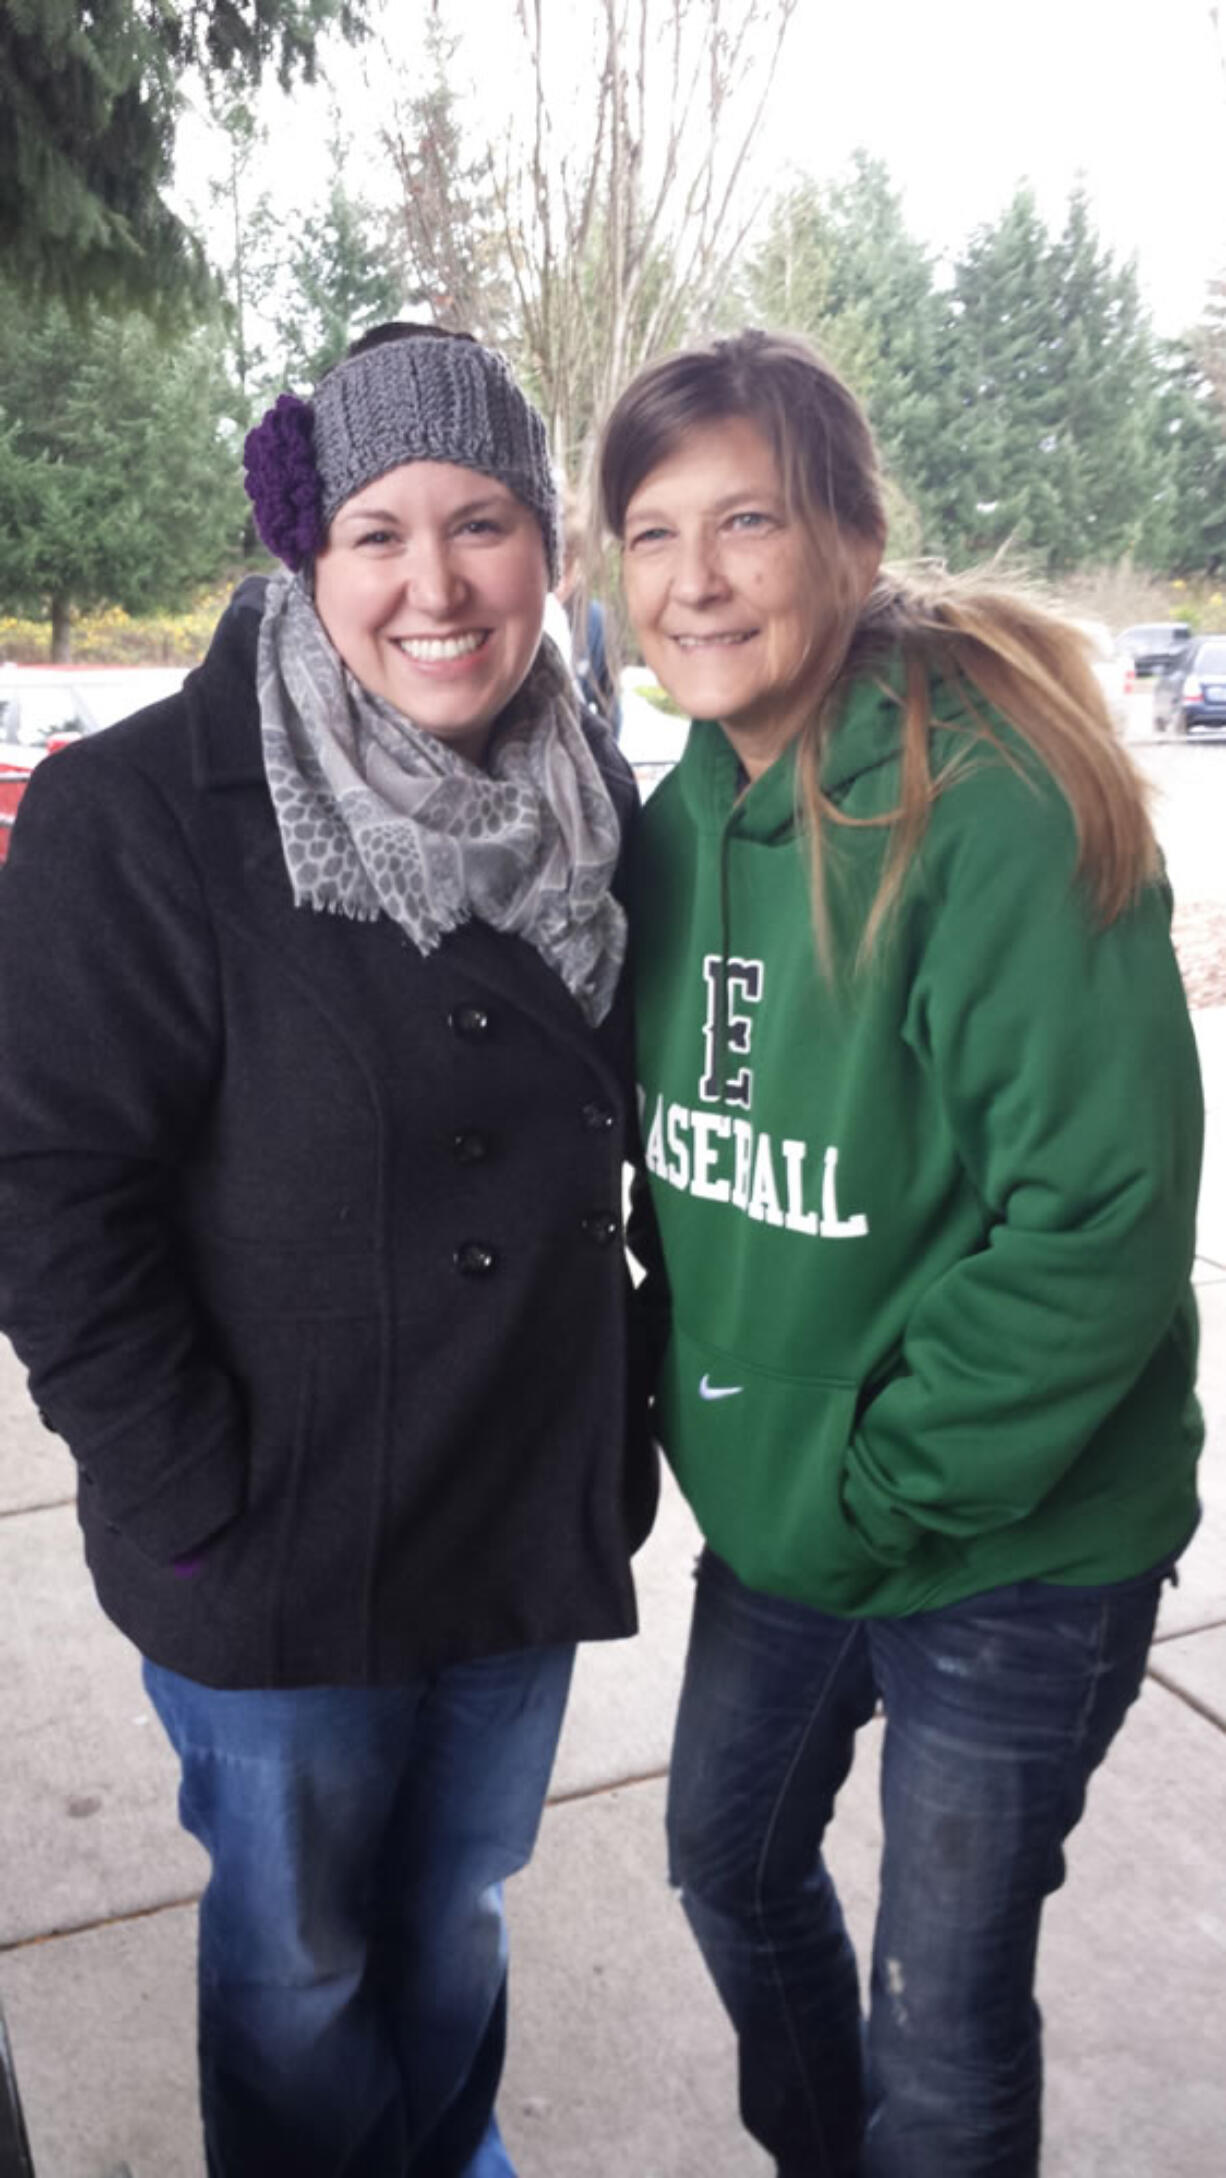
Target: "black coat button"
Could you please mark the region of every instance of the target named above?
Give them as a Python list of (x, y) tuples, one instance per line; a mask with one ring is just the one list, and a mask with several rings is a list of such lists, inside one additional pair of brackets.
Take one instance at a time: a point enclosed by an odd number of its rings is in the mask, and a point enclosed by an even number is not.
[(460, 1244), (455, 1251), (453, 1259), (456, 1268), (462, 1276), (478, 1278), (490, 1275), (496, 1269), (497, 1257), (495, 1250), (486, 1244), (475, 1240), (469, 1240)]
[(451, 1138), (452, 1155), (460, 1165), (470, 1165), (482, 1162), (490, 1155), (491, 1145), (490, 1136), (479, 1130), (457, 1131)]
[(587, 1238), (597, 1246), (606, 1246), (616, 1239), (620, 1230), (620, 1221), (614, 1214), (604, 1211), (590, 1213), (582, 1219), (582, 1228)]
[(606, 1132), (612, 1129), (615, 1123), (615, 1115), (611, 1109), (596, 1100), (583, 1105), (580, 1116), (583, 1127), (589, 1132)]
[(493, 1025), (488, 1010), (479, 1004), (466, 1002), (455, 1007), (448, 1014), (448, 1025), (452, 1033), (463, 1040), (480, 1041), (489, 1037)]

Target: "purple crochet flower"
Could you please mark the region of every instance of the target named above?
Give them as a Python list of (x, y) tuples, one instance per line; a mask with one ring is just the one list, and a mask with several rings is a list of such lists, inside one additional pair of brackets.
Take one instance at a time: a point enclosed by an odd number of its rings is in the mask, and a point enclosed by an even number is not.
[(314, 458), (312, 405), (291, 393), (282, 393), (246, 437), (244, 447), (245, 485), (254, 510), (257, 529), (266, 546), (294, 572), (325, 543), (320, 481)]

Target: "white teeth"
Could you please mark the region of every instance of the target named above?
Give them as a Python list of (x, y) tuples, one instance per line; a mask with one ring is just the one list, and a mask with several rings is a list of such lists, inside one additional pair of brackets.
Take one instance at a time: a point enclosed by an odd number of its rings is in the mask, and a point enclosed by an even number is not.
[(485, 640), (485, 630), (449, 638), (422, 637), (397, 639), (397, 647), (414, 661), (433, 662), (459, 658), (470, 654), (479, 648)]
[(734, 633), (704, 636), (678, 636), (674, 638), (680, 648), (688, 651), (719, 647), (730, 647), (741, 644), (751, 639), (752, 631), (747, 631), (740, 633)]

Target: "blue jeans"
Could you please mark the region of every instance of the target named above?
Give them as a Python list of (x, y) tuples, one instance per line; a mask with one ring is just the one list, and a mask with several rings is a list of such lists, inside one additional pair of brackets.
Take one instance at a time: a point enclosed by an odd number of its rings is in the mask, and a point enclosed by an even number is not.
[(574, 1650), (560, 1647), (449, 1667), (398, 1689), (213, 1690), (146, 1662), (145, 1685), (181, 1761), (180, 1819), (212, 1857), (199, 1920), (199, 2034), (202, 2107), (209, 2178), (514, 2178), (493, 2112), (504, 2046), (507, 1958), (501, 1883), (531, 1857), (568, 1692)]
[[(748, 1590), (709, 1552), (700, 1561), (690, 1648), (673, 1755), (669, 1812), (670, 1873), (738, 2038), (742, 2121), (776, 2160), (779, 2178), (1033, 2178), (1038, 2169), (1041, 2079), (1040, 2022), (1032, 1987), (1042, 1903), (1064, 1880), (1063, 1842), (1080, 1818), (1087, 1785), (1140, 1686), (1164, 1569), (1132, 1582), (1082, 1590), (1030, 1582), (892, 1622), (842, 1619)], [(862, 2022), (856, 1962), (820, 1845), (851, 1763), (856, 1732), (882, 1703), (885, 1715), (881, 1786), (884, 1842), (867, 2023)]]

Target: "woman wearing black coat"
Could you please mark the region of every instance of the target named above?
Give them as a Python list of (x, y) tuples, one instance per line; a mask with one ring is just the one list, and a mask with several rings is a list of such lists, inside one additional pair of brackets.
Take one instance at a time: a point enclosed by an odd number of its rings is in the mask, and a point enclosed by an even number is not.
[(497, 357), (467, 339), (391, 328), (359, 345), (304, 404), (284, 395), (248, 442), (248, 481), (264, 538), (295, 572), (240, 589), (183, 693), (40, 766), (26, 797), (0, 892), (0, 1312), (46, 1418), (77, 1455), (85, 1548), (103, 1608), (142, 1650), (150, 1693), (182, 1761), (181, 1817), (213, 1858), (199, 1925), (202, 2101), (210, 2178), (504, 2178), (512, 2169), (493, 2114), (504, 2032), (506, 1951), (500, 1884), (532, 1851), (576, 1643), (634, 1630), (629, 1555), (649, 1525), (654, 1485), (630, 1351), (619, 1203), (629, 1088), (617, 868), (634, 785), (608, 734), (576, 712), (566, 675), (540, 633), (557, 520), (543, 427)]

